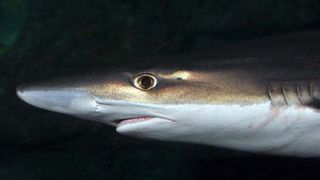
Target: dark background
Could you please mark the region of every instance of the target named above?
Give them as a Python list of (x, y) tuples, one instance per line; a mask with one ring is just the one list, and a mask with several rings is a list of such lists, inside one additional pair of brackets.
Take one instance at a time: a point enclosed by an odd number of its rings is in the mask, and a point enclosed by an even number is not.
[(34, 180), (51, 179), (200, 179), (208, 178), (213, 179), (303, 179), (320, 176), (320, 160), (315, 158), (307, 159), (265, 156), (195, 145), (151, 141), (135, 139), (116, 134), (114, 129), (103, 124), (87, 121), (34, 108), (20, 101), (15, 94), (15, 87), (23, 82), (91, 71), (115, 63), (125, 66), (129, 66), (136, 62), (133, 58), (153, 55), (174, 54), (202, 48), (212, 47), (224, 43), (256, 38), (262, 36), (320, 28), (320, 1), (315, 0), (174, 0), (151, 1), (147, 0), (97, 0), (93, 1), (83, 0), (0, 0), (0, 179), (30, 179)]

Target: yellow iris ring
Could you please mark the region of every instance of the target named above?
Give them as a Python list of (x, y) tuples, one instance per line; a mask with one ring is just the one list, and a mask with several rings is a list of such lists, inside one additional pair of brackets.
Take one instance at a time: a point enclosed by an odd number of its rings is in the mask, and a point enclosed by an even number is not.
[(134, 78), (133, 83), (135, 87), (141, 90), (149, 90), (153, 88), (157, 85), (157, 80), (153, 75), (146, 73), (144, 74), (139, 75)]

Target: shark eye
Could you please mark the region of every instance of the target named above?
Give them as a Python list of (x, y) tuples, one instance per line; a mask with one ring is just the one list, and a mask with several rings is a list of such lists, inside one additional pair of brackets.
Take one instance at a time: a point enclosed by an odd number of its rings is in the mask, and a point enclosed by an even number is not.
[(157, 85), (157, 80), (153, 75), (149, 74), (144, 74), (140, 75), (136, 77), (135, 78), (133, 82), (134, 86), (139, 89), (144, 90), (149, 90), (153, 88)]

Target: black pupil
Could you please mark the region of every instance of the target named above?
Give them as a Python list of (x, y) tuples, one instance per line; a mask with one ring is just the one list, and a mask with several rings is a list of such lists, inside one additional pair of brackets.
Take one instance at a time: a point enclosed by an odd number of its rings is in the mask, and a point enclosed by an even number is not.
[(147, 76), (143, 76), (145, 77), (141, 77), (140, 83), (142, 87), (142, 88), (146, 89), (151, 87), (152, 86), (152, 82), (153, 82), (152, 78), (151, 78)]

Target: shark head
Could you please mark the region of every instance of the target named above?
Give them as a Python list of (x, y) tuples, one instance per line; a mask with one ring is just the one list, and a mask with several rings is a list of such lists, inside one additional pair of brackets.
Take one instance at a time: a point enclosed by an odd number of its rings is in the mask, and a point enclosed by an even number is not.
[(309, 33), (281, 35), (258, 40), (241, 42), (205, 51), (192, 52), (175, 56), (157, 57), (151, 58), (153, 64), (147, 64), (143, 61), (131, 64), (127, 67), (105, 72), (100, 75), (83, 75), (79, 77), (48, 81), (23, 85), (17, 88), (17, 95), (26, 102), (40, 108), (70, 115), (89, 120), (99, 121), (116, 127), (117, 132), (127, 135), (161, 140), (186, 142), (218, 146), (248, 151), (300, 156), (320, 156), (320, 146), (318, 142), (320, 135), (320, 120), (319, 101), (320, 97), (319, 48), (319, 30)]
[[(30, 104), (39, 108), (66, 114), (89, 120), (99, 121), (116, 127), (117, 132), (126, 135), (164, 140), (201, 142), (203, 132), (215, 133), (211, 127), (217, 128), (217, 133), (223, 126), (227, 126), (233, 123), (230, 119), (231, 111), (238, 111), (233, 109), (228, 110), (224, 109), (229, 105), (234, 106), (241, 106), (236, 104), (245, 104), (264, 100), (264, 91), (259, 91), (257, 85), (243, 73), (235, 71), (215, 71), (214, 74), (209, 71), (198, 71), (190, 69), (175, 69), (165, 68), (160, 69), (150, 68), (137, 71), (121, 70), (117, 70), (100, 75), (92, 75), (23, 85), (17, 88), (17, 94), (21, 99)], [(248, 83), (243, 83), (244, 77)], [(201, 136), (193, 136), (196, 134)]]
[[(167, 141), (173, 141), (211, 145), (247, 151), (262, 152), (303, 156), (307, 156), (311, 153), (317, 155), (318, 149), (311, 140), (298, 142), (296, 137), (300, 137), (314, 128), (317, 133), (319, 113), (312, 108), (299, 103), (299, 98), (306, 100), (311, 98), (309, 94), (310, 88), (317, 90), (318, 81), (295, 81), (266, 83), (261, 77), (266, 77), (266, 70), (260, 74), (252, 71), (244, 71), (233, 69), (208, 70), (202, 69), (147, 68), (131, 70), (126, 69), (115, 70), (99, 75), (84, 75), (79, 77), (59, 79), (23, 85), (17, 88), (17, 95), (27, 103), (40, 108), (89, 120), (98, 121), (115, 127), (118, 133), (129, 136)], [(311, 147), (306, 151), (303, 147), (305, 146)]]

